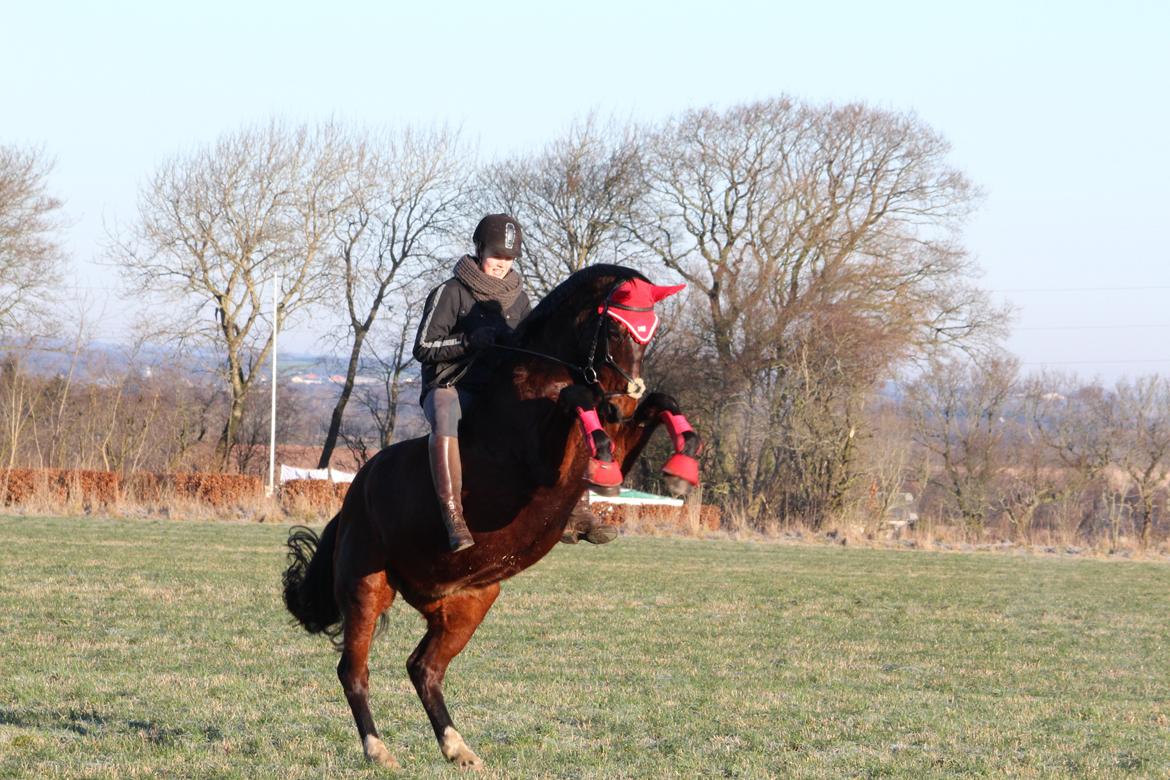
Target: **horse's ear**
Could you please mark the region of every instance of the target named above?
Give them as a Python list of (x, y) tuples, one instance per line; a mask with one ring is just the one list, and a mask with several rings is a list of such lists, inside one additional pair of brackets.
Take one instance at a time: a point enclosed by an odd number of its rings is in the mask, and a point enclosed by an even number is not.
[(685, 284), (663, 286), (651, 285), (651, 294), (654, 302), (660, 301), (686, 288)]

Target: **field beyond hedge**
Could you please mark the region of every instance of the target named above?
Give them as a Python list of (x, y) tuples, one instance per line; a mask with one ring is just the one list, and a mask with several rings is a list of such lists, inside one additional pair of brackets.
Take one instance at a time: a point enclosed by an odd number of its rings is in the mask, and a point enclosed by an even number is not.
[[(777, 544), (624, 537), (604, 547), (562, 545), (540, 565), (507, 583), (494, 609), (447, 677), (446, 692), (456, 723), (495, 777), (928, 777), (978, 775), (1022, 777), (1167, 777), (1170, 773), (1170, 568), (1167, 564), (785, 546)], [(249, 524), (0, 517), (0, 777), (373, 777), (387, 774), (366, 765), (334, 671), (336, 657), (326, 641), (291, 626), (278, 597), (287, 527)], [(405, 658), (422, 633), (422, 621), (404, 604), (395, 604), (387, 632), (374, 644), (371, 684), (375, 718), (405, 777), (451, 777), (404, 671)]]

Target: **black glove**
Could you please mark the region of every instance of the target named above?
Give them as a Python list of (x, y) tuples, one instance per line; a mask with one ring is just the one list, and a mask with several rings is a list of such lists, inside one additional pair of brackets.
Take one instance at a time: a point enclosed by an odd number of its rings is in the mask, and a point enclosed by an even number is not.
[(473, 331), (465, 336), (466, 344), (471, 350), (480, 350), (490, 346), (495, 343), (497, 336), (496, 328), (489, 326), (483, 326)]
[(506, 328), (502, 328), (497, 331), (495, 343), (507, 347), (513, 347), (517, 346), (516, 331)]

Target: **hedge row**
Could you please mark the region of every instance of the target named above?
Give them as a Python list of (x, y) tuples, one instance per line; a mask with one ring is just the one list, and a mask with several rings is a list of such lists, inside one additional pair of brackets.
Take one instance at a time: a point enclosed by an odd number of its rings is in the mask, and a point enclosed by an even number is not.
[[(262, 497), (262, 481), (258, 476), (209, 473), (160, 474), (141, 472), (122, 477), (119, 473), (83, 470), (31, 469), (0, 469), (0, 494), (5, 505), (25, 505), (39, 501), (55, 505), (77, 504), (85, 508), (108, 508), (121, 501), (151, 503), (180, 498), (218, 507), (245, 506)], [(693, 508), (655, 505), (631, 505), (600, 502), (593, 504), (593, 511), (607, 524), (660, 530), (692, 529)], [(291, 480), (281, 485), (280, 500), (283, 508), (288, 512), (332, 514), (339, 509), (350, 484), (320, 480)], [(699, 528), (716, 531), (720, 525), (719, 509), (715, 506), (702, 505), (696, 518)]]
[(338, 511), (349, 487), (349, 483), (324, 480), (297, 479), (284, 482), (280, 489), (280, 499), (282, 507), (288, 512), (311, 512), (332, 514)]
[[(593, 510), (605, 524), (660, 530), (691, 530), (693, 508), (682, 506), (612, 504), (604, 502), (597, 502), (591, 505)], [(349, 485), (345, 483), (334, 483), (324, 480), (289, 480), (281, 486), (281, 503), (286, 512), (332, 514), (339, 510)], [(719, 507), (711, 505), (704, 505), (699, 508), (697, 519), (698, 528), (713, 531), (719, 529), (721, 520)]]
[(87, 506), (107, 506), (116, 502), (120, 494), (120, 478), (116, 473), (93, 471), (75, 471), (51, 469), (0, 469), (0, 488), (6, 505), (28, 503), (38, 499), (62, 503), (75, 499)]
[(262, 481), (257, 476), (204, 473), (159, 474), (151, 473), (134, 473), (124, 478), (119, 473), (81, 470), (33, 469), (0, 469), (0, 494), (5, 505), (17, 505), (40, 501), (63, 503), (77, 503), (86, 508), (110, 507), (120, 500), (154, 502), (178, 497), (221, 507), (250, 503), (262, 496)]
[(701, 505), (696, 516), (692, 507), (682, 506), (613, 504), (601, 501), (591, 504), (592, 511), (606, 524), (631, 527), (647, 530), (692, 530), (692, 522), (697, 524), (698, 529), (713, 531), (720, 529), (721, 517), (719, 507), (712, 505)]

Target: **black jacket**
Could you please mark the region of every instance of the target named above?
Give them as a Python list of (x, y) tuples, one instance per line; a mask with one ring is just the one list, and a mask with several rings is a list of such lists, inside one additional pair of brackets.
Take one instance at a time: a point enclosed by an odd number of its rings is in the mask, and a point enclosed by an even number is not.
[(423, 395), (436, 386), (459, 386), (473, 389), (486, 383), (490, 369), (489, 361), (477, 360), (469, 364), (473, 351), (467, 344), (468, 335), (485, 325), (495, 328), (501, 335), (510, 333), (531, 310), (529, 299), (523, 291), (505, 312), (498, 302), (479, 302), (462, 282), (453, 277), (431, 291), (426, 301), (412, 353), (422, 366)]

